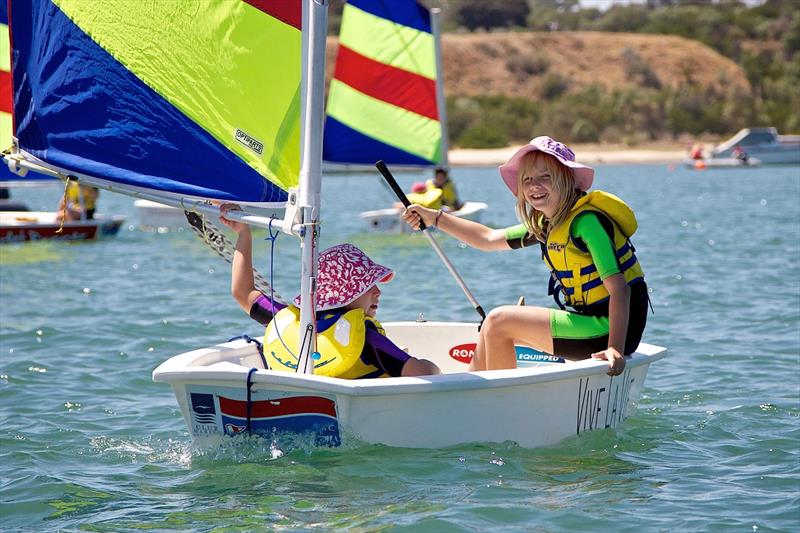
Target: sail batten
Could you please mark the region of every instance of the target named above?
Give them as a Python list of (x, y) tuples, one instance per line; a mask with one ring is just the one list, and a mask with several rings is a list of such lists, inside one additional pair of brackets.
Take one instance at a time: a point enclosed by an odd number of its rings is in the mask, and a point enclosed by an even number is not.
[(118, 0), (32, 0), (12, 3), (16, 130), (20, 152), (59, 168), (92, 176), (124, 187), (150, 189), (173, 195), (256, 204), (285, 203), (288, 189), (298, 184), (299, 169), (301, 33), (299, 29), (299, 2), (285, 2), (279, 19), (254, 0), (190, 0), (179, 2), (129, 2)]

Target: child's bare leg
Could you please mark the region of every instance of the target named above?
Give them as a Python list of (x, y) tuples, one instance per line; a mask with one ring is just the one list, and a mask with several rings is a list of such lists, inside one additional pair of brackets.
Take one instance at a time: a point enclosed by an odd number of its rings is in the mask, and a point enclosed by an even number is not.
[(475, 352), (469, 366), (469, 372), (486, 370), (485, 346), (484, 333), (485, 330), (482, 325)]
[(550, 326), (549, 309), (537, 307), (501, 306), (491, 311), (484, 322), (481, 334), (484, 344), (485, 368), (489, 370), (500, 369), (516, 368), (515, 339), (549, 353), (553, 353), (553, 344)]

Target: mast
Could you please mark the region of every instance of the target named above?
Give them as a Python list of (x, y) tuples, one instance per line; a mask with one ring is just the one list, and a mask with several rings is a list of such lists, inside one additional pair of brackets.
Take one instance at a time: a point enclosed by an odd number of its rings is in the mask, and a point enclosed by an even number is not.
[(313, 374), (313, 360), (311, 356), (316, 350), (316, 294), (318, 229), (320, 206), (324, 104), (325, 48), (327, 33), (327, 14), (328, 0), (305, 0), (303, 4), (302, 24), (303, 30), (303, 71), (301, 91), (302, 106), (301, 117), (301, 165), (297, 205), (303, 227), (300, 232), (301, 248), (301, 301), (300, 316), (301, 330), (297, 372)]
[(447, 122), (446, 102), (444, 91), (444, 75), (442, 65), (442, 58), (441, 35), (440, 22), (441, 8), (433, 8), (430, 10), (431, 18), (431, 25), (434, 41), (436, 76), (436, 95), (437, 107), (441, 130), (441, 138), (440, 145), (441, 155), (440, 166), (449, 170), (449, 134)]

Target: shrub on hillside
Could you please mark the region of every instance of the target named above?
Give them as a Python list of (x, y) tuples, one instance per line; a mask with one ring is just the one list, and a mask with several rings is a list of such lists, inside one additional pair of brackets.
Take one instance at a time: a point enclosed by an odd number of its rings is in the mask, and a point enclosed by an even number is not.
[(550, 63), (546, 56), (540, 54), (530, 55), (517, 52), (508, 56), (506, 60), (506, 66), (509, 71), (517, 75), (518, 80), (524, 80), (531, 76), (536, 76), (544, 73), (549, 68)]
[(456, 9), (456, 20), (458, 24), (474, 31), (478, 28), (484, 28), (489, 29), (499, 27), (524, 27), (529, 11), (527, 0), (460, 0)]
[(543, 79), (540, 91), (540, 96), (545, 100), (553, 100), (559, 97), (565, 93), (569, 87), (569, 80), (563, 76), (557, 73), (550, 73)]
[(508, 138), (503, 131), (488, 126), (484, 124), (480, 124), (470, 127), (462, 133), (456, 141), (457, 145), (464, 148), (497, 148), (507, 146), (509, 142)]

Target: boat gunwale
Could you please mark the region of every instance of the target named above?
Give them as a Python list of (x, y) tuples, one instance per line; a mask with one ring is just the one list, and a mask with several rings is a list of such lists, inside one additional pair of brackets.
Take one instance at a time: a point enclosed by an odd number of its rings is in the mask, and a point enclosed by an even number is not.
[[(298, 374), (272, 370), (258, 369), (251, 377), (254, 389), (261, 389), (270, 385), (322, 393), (332, 393), (353, 396), (375, 396), (479, 390), (522, 386), (606, 374), (607, 364), (604, 360), (589, 359), (563, 364), (540, 365), (513, 369), (470, 372), (456, 372), (432, 376), (379, 378), (354, 380), (323, 376)], [(156, 382), (166, 382), (174, 385), (178, 382), (194, 383), (227, 382), (235, 386), (243, 386), (251, 368), (228, 361), (219, 361), (207, 366), (191, 366), (190, 362), (223, 349), (236, 350), (239, 354), (251, 352), (255, 354), (255, 347), (243, 340), (238, 340), (177, 355), (165, 361), (153, 370), (152, 379)], [(634, 354), (626, 359), (626, 369), (647, 365), (665, 357), (668, 349), (643, 342)]]

